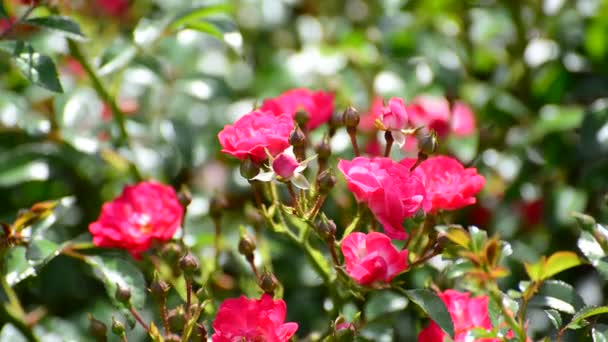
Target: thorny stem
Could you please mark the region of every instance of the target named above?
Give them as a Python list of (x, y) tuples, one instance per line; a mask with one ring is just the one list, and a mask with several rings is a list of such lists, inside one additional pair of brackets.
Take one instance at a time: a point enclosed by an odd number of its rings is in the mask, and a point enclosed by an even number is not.
[(162, 320), (165, 335), (169, 335), (170, 332), (168, 319), (167, 317), (166, 296), (162, 295), (160, 299), (159, 298), (161, 320)]
[(256, 280), (258, 280), (260, 279), (258, 271), (256, 266), (255, 265), (254, 258), (252, 255), (251, 257), (247, 257), (247, 260), (256, 278)]
[(287, 184), (287, 188), (290, 195), (292, 199), (294, 208), (298, 214), (298, 215), (302, 215), (302, 209), (300, 205), (300, 201), (298, 199), (298, 195), (297, 195), (293, 186), (291, 182), (289, 182), (285, 184)]
[(363, 209), (363, 204), (359, 204), (357, 210), (355, 217), (351, 222), (345, 229), (343, 235), (342, 240), (358, 227), (358, 225), (361, 220)]
[[(112, 117), (119, 129), (121, 142), (128, 145), (133, 153), (134, 149), (132, 148), (126, 126), (125, 114), (120, 109), (115, 99), (113, 98), (105, 87), (96, 73), (84, 56), (76, 42), (70, 39), (68, 43), (71, 55), (80, 63), (90, 79), (95, 90), (100, 97), (109, 105), (112, 112)], [(143, 180), (143, 177), (139, 170), (133, 161), (129, 161), (129, 168), (132, 175), (135, 179), (139, 181)]]
[(314, 206), (310, 212), (305, 216), (310, 220), (312, 220), (317, 215), (325, 200), (327, 196), (328, 195), (319, 195), (316, 200)]
[(148, 333), (150, 332), (150, 328), (149, 327), (143, 320), (141, 316), (137, 312), (132, 305), (130, 307), (129, 305), (129, 310), (134, 317), (138, 322)]
[(192, 281), (191, 277), (187, 276), (185, 277), (186, 287), (186, 299), (185, 310), (185, 314), (188, 319), (190, 318), (190, 311), (192, 292)]

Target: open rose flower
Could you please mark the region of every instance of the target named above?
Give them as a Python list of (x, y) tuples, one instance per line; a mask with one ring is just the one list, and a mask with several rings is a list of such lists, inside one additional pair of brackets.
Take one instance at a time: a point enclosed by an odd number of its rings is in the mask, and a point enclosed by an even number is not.
[(345, 260), (346, 268), (349, 275), (361, 285), (366, 285), (377, 282), (389, 283), (395, 276), (404, 271), (407, 267), (408, 250), (399, 251), (393, 246), (389, 237), (383, 234), (376, 232), (372, 232), (366, 235), (365, 233), (355, 232), (348, 235), (342, 243), (341, 247)]
[(169, 186), (154, 182), (148, 181), (125, 187), (121, 195), (111, 201), (104, 204), (99, 219), (89, 225), (89, 230), (93, 237), (94, 244), (99, 247), (120, 248), (129, 251), (134, 257), (138, 258), (142, 252), (150, 248), (153, 242), (165, 242), (171, 239), (181, 224), (183, 209), (177, 198), (175, 191)]
[[(445, 304), (452, 319), (455, 331), (454, 342), (461, 342), (469, 341), (482, 342), (498, 342), (503, 340), (500, 338), (485, 338), (473, 339), (470, 335), (471, 330), (478, 328), (488, 331), (493, 329), (488, 310), (488, 296), (483, 296), (470, 298), (470, 293), (466, 292), (460, 292), (453, 290), (448, 290), (437, 294)], [(418, 342), (443, 342), (447, 336), (435, 322), (431, 322), (428, 326), (421, 331), (418, 337)], [(513, 333), (509, 332), (506, 337), (512, 337)]]
[(264, 101), (260, 109), (264, 111), (269, 111), (277, 115), (286, 113), (295, 116), (298, 110), (303, 110), (310, 116), (306, 125), (307, 129), (311, 130), (330, 120), (334, 110), (333, 99), (333, 94), (321, 91), (314, 92), (308, 89), (302, 88), (290, 90), (275, 98), (268, 99)]
[(338, 168), (346, 178), (349, 190), (353, 193), (358, 202), (364, 202), (382, 225), (387, 235), (395, 239), (406, 239), (407, 235), (402, 226), (403, 220), (414, 215), (425, 202), (425, 190), (421, 181), (409, 172), (409, 169), (387, 158), (378, 157), (378, 158), (357, 157), (351, 161), (339, 160)]
[(232, 125), (226, 125), (222, 131), (218, 134), (218, 138), (223, 148), (222, 152), (232, 155), (241, 160), (245, 159), (249, 157), (256, 162), (261, 162), (267, 158), (267, 150), (272, 156), (276, 156), (290, 146), (288, 140), (290, 134), (294, 127), (294, 123), (291, 115), (287, 114), (276, 115), (270, 112), (262, 111), (255, 111), (245, 115), (239, 119)]
[(262, 171), (251, 179), (264, 182), (268, 182), (278, 178), (279, 180), (286, 181), (290, 181), (292, 184), (301, 189), (308, 189), (310, 185), (307, 179), (302, 173), (307, 167), (308, 162), (317, 157), (316, 155), (301, 162), (298, 162), (293, 151), (293, 146), (291, 146), (275, 158), (273, 156), (269, 155), (270, 164), (269, 165), (270, 171)]
[(249, 299), (244, 296), (238, 298), (226, 299), (220, 306), (216, 317), (212, 325), (215, 332), (212, 337), (213, 342), (253, 341), (286, 342), (292, 337), (298, 328), (298, 324), (292, 322), (284, 323), (286, 316), (286, 303), (282, 300), (275, 300), (267, 294), (263, 294), (260, 299)]
[[(482, 189), (485, 183), (485, 178), (477, 173), (476, 168), (464, 168), (462, 164), (453, 158), (445, 156), (436, 156), (428, 159), (422, 162), (413, 172), (422, 182), (426, 191), (428, 205), (424, 207), (425, 212), (434, 212), (440, 210), (454, 210), (476, 203), (475, 195)], [(409, 169), (413, 166), (416, 160), (411, 158), (402, 160), (400, 163)]]
[(420, 96), (413, 100), (412, 104), (408, 108), (409, 119), (412, 125), (417, 126), (425, 126), (436, 131), (439, 136), (443, 137), (450, 133), (460, 136), (466, 136), (472, 134), (475, 130), (476, 126), (474, 114), (469, 106), (462, 102), (456, 100), (451, 111), (450, 105), (447, 99), (442, 97)]
[(401, 131), (405, 129), (408, 123), (408, 113), (405, 105), (402, 99), (398, 98), (392, 98), (388, 100), (388, 105), (382, 108), (379, 119), (378, 124), (383, 130), (390, 131), (395, 142), (401, 147), (405, 144), (406, 135)]

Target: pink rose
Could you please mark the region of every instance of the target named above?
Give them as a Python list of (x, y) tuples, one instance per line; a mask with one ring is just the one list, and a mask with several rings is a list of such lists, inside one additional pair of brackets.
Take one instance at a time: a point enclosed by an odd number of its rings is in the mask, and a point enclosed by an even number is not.
[(425, 190), (420, 180), (411, 174), (408, 169), (388, 158), (379, 157), (370, 159), (366, 157), (357, 157), (351, 161), (339, 160), (338, 168), (346, 178), (349, 190), (353, 193), (358, 202), (365, 202), (374, 215), (383, 226), (387, 235), (394, 239), (405, 239), (407, 235), (402, 226), (403, 220), (415, 214), (425, 200)]
[[(477, 173), (475, 168), (465, 168), (455, 159), (445, 156), (436, 156), (428, 159), (424, 161), (412, 172), (421, 180), (424, 185), (428, 202), (424, 208), (425, 212), (435, 212), (438, 210), (455, 210), (476, 203), (475, 195), (482, 189), (485, 183), (485, 178)], [(409, 169), (415, 163), (415, 159), (404, 159), (400, 163)]]
[(472, 134), (475, 130), (476, 126), (474, 114), (469, 106), (462, 102), (456, 101), (453, 106), (452, 110), (450, 110), (450, 105), (446, 98), (441, 97), (421, 96), (414, 99), (412, 105), (407, 108), (410, 120), (413, 126), (425, 126), (436, 131), (439, 136), (445, 136), (450, 133), (461, 136), (466, 136)]
[(289, 155), (290, 154), (282, 153), (272, 162), (272, 168), (275, 173), (279, 176), (285, 179), (291, 178), (296, 170), (300, 165), (300, 164), (294, 157)]
[(260, 162), (267, 159), (266, 148), (273, 157), (280, 153), (289, 146), (289, 136), (294, 127), (294, 123), (291, 115), (286, 114), (276, 115), (270, 112), (264, 111), (255, 111), (245, 115), (239, 119), (232, 125), (226, 125), (222, 131), (218, 134), (219, 141), (223, 148), (222, 152), (232, 155), (241, 160), (249, 157), (256, 162)]
[(138, 258), (142, 252), (150, 248), (153, 242), (165, 242), (171, 239), (181, 224), (183, 209), (177, 198), (175, 191), (170, 187), (156, 182), (148, 181), (125, 187), (121, 195), (111, 201), (104, 204), (99, 219), (89, 225), (89, 230), (93, 237), (94, 244), (99, 247), (120, 248), (129, 251), (134, 257)]
[(238, 298), (226, 299), (220, 306), (216, 317), (212, 325), (215, 332), (212, 337), (212, 342), (253, 341), (284, 342), (289, 340), (294, 334), (298, 328), (298, 324), (292, 322), (284, 323), (286, 316), (286, 303), (282, 300), (275, 300), (267, 294), (263, 294), (260, 299), (249, 299), (244, 296)]
[(129, 0), (97, 0), (96, 2), (98, 7), (104, 12), (108, 15), (113, 16), (119, 16), (127, 10), (129, 6)]
[(373, 132), (377, 130), (376, 126), (375, 121), (381, 117), (384, 106), (382, 97), (377, 96), (372, 99), (371, 107), (369, 112), (361, 115), (359, 123), (358, 128), (361, 132)]
[[(492, 325), (489, 317), (488, 308), (488, 296), (483, 296), (469, 299), (470, 293), (467, 292), (463, 293), (453, 290), (447, 290), (442, 293), (438, 293), (438, 295), (446, 305), (454, 324), (455, 335), (454, 342), (463, 342), (468, 341), (467, 336), (468, 332), (475, 328), (479, 328), (487, 330), (492, 330)], [(435, 322), (431, 322), (429, 326), (422, 330), (418, 336), (418, 342), (443, 342), (446, 335)], [(497, 342), (502, 340), (499, 338), (483, 338), (474, 340), (477, 342)]]
[(404, 271), (407, 267), (408, 250), (399, 251), (393, 246), (389, 237), (381, 233), (373, 232), (367, 234), (355, 232), (348, 235), (342, 243), (341, 247), (345, 260), (346, 268), (349, 275), (361, 285), (366, 285), (375, 282), (380, 282), (389, 283), (395, 276)]
[(309, 114), (309, 119), (306, 127), (311, 130), (330, 120), (334, 110), (333, 103), (334, 94), (321, 91), (313, 92), (310, 89), (300, 88), (290, 90), (275, 98), (268, 99), (264, 101), (260, 109), (263, 111), (270, 111), (276, 115), (280, 115), (286, 113), (295, 116), (296, 112), (301, 109), (305, 110)]
[(388, 106), (386, 106), (382, 109), (380, 119), (383, 125), (385, 126), (387, 130), (395, 131), (399, 131), (406, 128), (408, 121), (408, 117), (406, 108), (404, 103), (402, 99), (398, 98), (390, 98), (388, 104)]

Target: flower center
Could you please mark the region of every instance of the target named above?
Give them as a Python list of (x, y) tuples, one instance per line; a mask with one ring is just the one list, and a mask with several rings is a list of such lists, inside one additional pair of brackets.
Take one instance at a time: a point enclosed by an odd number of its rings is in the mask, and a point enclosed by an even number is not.
[(149, 233), (152, 229), (152, 227), (150, 223), (151, 219), (151, 218), (148, 214), (144, 213), (135, 213), (133, 218), (135, 222), (134, 222), (142, 233)]

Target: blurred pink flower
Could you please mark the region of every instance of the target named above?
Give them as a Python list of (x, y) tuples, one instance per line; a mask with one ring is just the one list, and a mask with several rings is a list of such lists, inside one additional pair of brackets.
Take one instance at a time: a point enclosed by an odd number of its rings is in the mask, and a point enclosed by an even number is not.
[(120, 196), (111, 201), (104, 204), (99, 219), (89, 225), (89, 230), (93, 237), (94, 244), (100, 247), (119, 248), (124, 249), (131, 253), (134, 257), (138, 258), (142, 252), (150, 248), (153, 242), (165, 242), (171, 239), (181, 224), (183, 209), (177, 198), (174, 188), (152, 181), (148, 181), (125, 187)]
[(108, 15), (113, 16), (119, 16), (123, 14), (128, 9), (130, 0), (96, 0), (96, 3), (99, 8)]
[[(479, 328), (487, 330), (492, 330), (492, 325), (489, 317), (488, 308), (488, 296), (482, 296), (474, 298), (469, 298), (471, 293), (465, 292), (464, 293), (449, 289), (442, 293), (438, 293), (438, 295), (446, 305), (454, 324), (455, 335), (454, 342), (461, 342), (469, 341), (467, 337), (468, 332), (475, 328)], [(443, 342), (447, 336), (435, 322), (431, 322), (430, 325), (423, 329), (418, 336), (418, 342)], [(484, 338), (474, 340), (477, 342), (500, 342), (501, 338)]]
[(402, 226), (403, 220), (413, 215), (422, 206), (425, 199), (425, 190), (422, 183), (417, 177), (412, 175), (407, 168), (387, 158), (376, 157), (378, 158), (357, 157), (351, 161), (339, 160), (338, 168), (346, 178), (349, 190), (353, 193), (358, 202), (365, 202), (378, 220), (383, 226), (387, 235), (395, 239), (405, 239), (407, 235)]
[(376, 119), (380, 118), (382, 111), (384, 106), (382, 97), (376, 95), (372, 101), (370, 111), (361, 115), (360, 120), (358, 127), (359, 130), (366, 133), (377, 131), (376, 123)]
[(263, 294), (260, 299), (249, 299), (244, 296), (238, 298), (226, 299), (220, 306), (215, 319), (212, 325), (215, 332), (212, 337), (212, 342), (253, 341), (284, 342), (289, 340), (295, 333), (298, 328), (298, 324), (292, 322), (284, 323), (286, 316), (286, 303), (282, 300), (275, 300), (267, 294)]
[[(457, 160), (446, 156), (439, 156), (426, 159), (412, 172), (423, 182), (428, 202), (424, 208), (425, 212), (435, 212), (439, 210), (455, 210), (476, 202), (475, 196), (483, 187), (485, 183), (485, 178), (477, 173), (476, 168), (469, 168), (465, 169)], [(417, 160), (410, 158), (401, 161), (400, 163), (409, 169)]]
[(361, 285), (366, 285), (375, 282), (380, 282), (389, 283), (395, 276), (404, 271), (407, 267), (408, 250), (399, 251), (393, 246), (389, 237), (383, 234), (376, 232), (372, 232), (366, 235), (365, 233), (355, 232), (348, 235), (342, 243), (341, 247), (345, 260), (346, 268), (349, 275)]
[(444, 97), (419, 96), (414, 99), (411, 105), (407, 107), (411, 124), (416, 127), (423, 125), (436, 131), (439, 136), (445, 136), (450, 133), (460, 136), (466, 136), (472, 134), (475, 130), (476, 126), (474, 114), (468, 105), (460, 101), (455, 102), (451, 111), (449, 102)]
[(280, 115), (286, 113), (294, 116), (298, 110), (303, 109), (308, 113), (309, 117), (306, 127), (311, 130), (330, 120), (334, 109), (333, 104), (334, 95), (328, 92), (318, 91), (314, 92), (308, 89), (302, 88), (290, 90), (275, 98), (266, 99), (259, 110), (266, 111), (270, 111), (276, 115)]
[(288, 138), (294, 126), (294, 122), (291, 114), (286, 114), (276, 115), (267, 111), (254, 111), (243, 116), (232, 125), (226, 125), (222, 131), (218, 134), (218, 138), (223, 148), (222, 152), (232, 155), (241, 160), (249, 157), (256, 162), (260, 162), (268, 158), (266, 150), (274, 157), (286, 149), (289, 145)]

